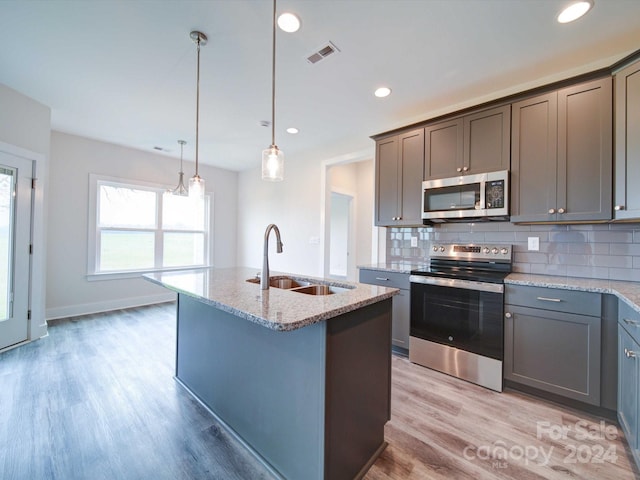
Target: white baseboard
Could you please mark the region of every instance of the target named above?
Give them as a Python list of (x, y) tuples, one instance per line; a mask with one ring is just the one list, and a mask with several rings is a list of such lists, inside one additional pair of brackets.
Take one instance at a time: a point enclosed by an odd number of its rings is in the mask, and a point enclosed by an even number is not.
[(104, 312), (121, 309), (174, 301), (176, 300), (176, 293), (172, 292), (167, 292), (161, 294), (127, 298), (93, 303), (79, 304), (62, 307), (47, 308), (45, 314), (47, 320), (79, 316)]

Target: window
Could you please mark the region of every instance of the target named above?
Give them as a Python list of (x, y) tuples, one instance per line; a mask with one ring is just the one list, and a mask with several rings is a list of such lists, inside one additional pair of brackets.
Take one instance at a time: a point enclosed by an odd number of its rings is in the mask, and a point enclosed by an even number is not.
[(197, 199), (166, 194), (164, 188), (150, 184), (90, 175), (91, 199), (88, 271), (90, 277), (94, 275), (139, 273), (152, 270), (204, 266), (208, 264), (209, 242), (209, 197)]

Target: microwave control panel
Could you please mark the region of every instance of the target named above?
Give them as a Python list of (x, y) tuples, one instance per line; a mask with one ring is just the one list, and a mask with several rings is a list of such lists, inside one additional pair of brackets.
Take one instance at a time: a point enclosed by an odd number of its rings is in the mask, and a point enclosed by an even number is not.
[(504, 180), (494, 180), (486, 182), (485, 189), (485, 203), (487, 209), (500, 208), (504, 208), (505, 204), (505, 184)]

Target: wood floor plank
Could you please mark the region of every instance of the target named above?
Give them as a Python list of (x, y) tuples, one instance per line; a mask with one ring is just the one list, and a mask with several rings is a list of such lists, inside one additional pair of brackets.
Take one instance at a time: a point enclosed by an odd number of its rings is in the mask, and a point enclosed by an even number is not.
[[(271, 479), (271, 474), (213, 419), (209, 413), (173, 380), (175, 364), (175, 304), (158, 305), (57, 321), (45, 339), (0, 354), (0, 477), (4, 480), (93, 479)], [(392, 413), (384, 434), (389, 445), (365, 476), (366, 480), (495, 480), (582, 479), (591, 480), (625, 480), (639, 477), (619, 427), (613, 422), (512, 391), (498, 393), (411, 363), (405, 357), (392, 357)], [(616, 439), (581, 438), (577, 423), (587, 428), (598, 428), (601, 422), (617, 429)], [(593, 457), (600, 449), (616, 453), (616, 459), (597, 464)], [(562, 439), (551, 436), (550, 430), (564, 427), (568, 432)], [(571, 446), (581, 450), (583, 458), (571, 457)], [(542, 463), (540, 452), (551, 453), (548, 462)], [(506, 458), (499, 458), (500, 446), (506, 448)]]

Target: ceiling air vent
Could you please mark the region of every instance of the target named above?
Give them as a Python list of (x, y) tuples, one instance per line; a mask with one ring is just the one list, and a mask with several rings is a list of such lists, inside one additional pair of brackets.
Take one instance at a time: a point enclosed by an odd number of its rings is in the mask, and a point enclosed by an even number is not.
[(323, 46), (315, 52), (307, 57), (307, 61), (312, 64), (318, 63), (320, 61), (335, 53), (341, 52), (332, 42), (328, 42), (327, 44)]

